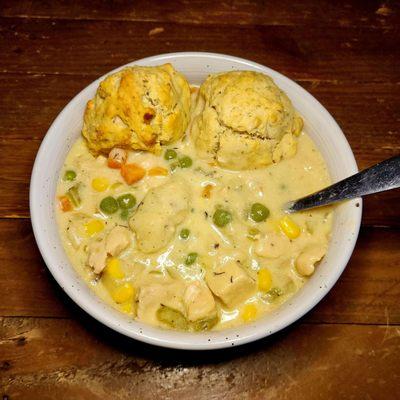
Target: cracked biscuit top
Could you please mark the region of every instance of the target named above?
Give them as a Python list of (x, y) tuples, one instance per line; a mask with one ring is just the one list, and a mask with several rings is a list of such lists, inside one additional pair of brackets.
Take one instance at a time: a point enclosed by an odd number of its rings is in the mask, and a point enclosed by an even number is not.
[(259, 168), (292, 156), (296, 151), (296, 141), (293, 137), (300, 134), (303, 124), (301, 117), (297, 114), (291, 102), (284, 92), (275, 84), (271, 78), (261, 73), (246, 71), (233, 71), (225, 73), (210, 75), (200, 87), (191, 130), (199, 157), (210, 160), (225, 168), (237, 170)]
[(189, 85), (185, 78), (173, 68), (170, 63), (155, 67), (145, 67), (137, 66), (129, 67), (108, 76), (101, 82), (93, 99), (88, 102), (85, 112), (82, 133), (86, 140), (89, 148), (93, 154), (107, 153), (115, 146), (136, 150), (145, 150), (156, 153), (159, 151), (161, 145), (173, 142), (181, 138), (187, 127), (190, 116), (190, 90)]

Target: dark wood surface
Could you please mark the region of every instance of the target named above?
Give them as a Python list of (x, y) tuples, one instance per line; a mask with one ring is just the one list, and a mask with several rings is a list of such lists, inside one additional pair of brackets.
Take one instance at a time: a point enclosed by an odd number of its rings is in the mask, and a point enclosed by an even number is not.
[(248, 58), (279, 70), (307, 89), (329, 110), (341, 126), (354, 151), (361, 169), (400, 152), (400, 3), (396, 1), (249, 1), (208, 2), (196, 1), (28, 1), (0, 0), (0, 395), (5, 399), (292, 399), (397, 399), (400, 383), (400, 192), (395, 191), (369, 197), (365, 202), (363, 225), (355, 251), (345, 272), (328, 296), (302, 320), (271, 338), (227, 351), (196, 353), (163, 350), (129, 340), (106, 329), (76, 307), (66, 296), (51, 277), (36, 247), (29, 219), (28, 193), (31, 169), (39, 145), (52, 121), (71, 98), (95, 78), (120, 65), (139, 58), (161, 53), (187, 50), (220, 52)]

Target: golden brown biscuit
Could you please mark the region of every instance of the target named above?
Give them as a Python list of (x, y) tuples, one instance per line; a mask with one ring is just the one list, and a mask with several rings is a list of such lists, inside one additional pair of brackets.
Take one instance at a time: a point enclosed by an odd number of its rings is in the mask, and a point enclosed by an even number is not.
[(142, 67), (138, 66), (128, 67), (107, 77), (101, 82), (93, 99), (88, 102), (85, 112), (82, 133), (86, 139), (89, 149), (94, 153), (107, 153), (115, 146), (127, 148), (157, 152), (161, 145), (170, 143), (179, 139), (184, 133), (190, 119), (190, 90), (189, 85), (185, 78), (173, 68), (170, 63), (155, 67)]
[(200, 88), (191, 131), (199, 156), (206, 159), (215, 161), (221, 166), (235, 170), (258, 168), (291, 156), (296, 152), (296, 143), (292, 136), (300, 133), (303, 125), (302, 120), (295, 111), (289, 99), (284, 92), (277, 87), (271, 78), (263, 74), (249, 71), (233, 71), (209, 76)]

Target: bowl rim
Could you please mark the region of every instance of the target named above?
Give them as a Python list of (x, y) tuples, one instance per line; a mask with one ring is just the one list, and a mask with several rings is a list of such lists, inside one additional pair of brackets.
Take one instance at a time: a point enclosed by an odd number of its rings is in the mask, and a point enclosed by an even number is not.
[[(163, 347), (185, 350), (211, 350), (240, 345), (255, 341), (275, 333), (292, 324), (302, 317), (318, 304), (325, 295), (329, 292), (341, 275), (346, 266), (353, 252), (358, 236), (361, 224), (362, 208), (362, 199), (358, 198), (359, 207), (353, 209), (352, 214), (355, 228), (352, 238), (347, 244), (342, 255), (342, 261), (331, 275), (324, 288), (314, 294), (311, 301), (303, 305), (299, 311), (288, 313), (285, 320), (272, 327), (264, 327), (260, 324), (258, 330), (251, 334), (239, 337), (233, 336), (210, 341), (204, 333), (186, 333), (149, 327), (146, 333), (141, 329), (134, 329), (128, 324), (124, 324), (117, 318), (107, 314), (84, 301), (76, 288), (66, 285), (63, 270), (54, 265), (48, 253), (40, 219), (36, 207), (36, 192), (40, 182), (40, 161), (47, 149), (55, 125), (69, 112), (71, 107), (89, 86), (97, 84), (106, 76), (128, 66), (138, 63), (167, 62), (172, 59), (192, 57), (229, 61), (270, 72), (291, 84), (296, 86), (308, 100), (314, 103), (322, 114), (333, 126), (347, 152), (346, 157), (351, 169), (356, 173), (358, 169), (353, 152), (343, 132), (332, 116), (318, 100), (294, 81), (282, 74), (261, 64), (242, 58), (218, 53), (204, 52), (176, 52), (174, 53), (165, 53), (135, 60), (114, 69), (91, 82), (68, 102), (53, 121), (44, 137), (37, 153), (32, 171), (29, 194), (29, 203), (31, 220), (34, 236), (40, 252), (51, 274), (67, 295), (82, 309), (97, 320), (108, 327), (126, 336), (146, 343)], [(227, 332), (226, 329), (218, 332)], [(201, 335), (205, 337), (200, 340)]]

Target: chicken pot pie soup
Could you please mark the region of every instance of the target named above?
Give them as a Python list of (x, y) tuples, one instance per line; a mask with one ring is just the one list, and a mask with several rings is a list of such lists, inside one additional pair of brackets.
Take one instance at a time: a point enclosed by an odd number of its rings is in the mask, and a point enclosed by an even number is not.
[[(100, 118), (107, 114), (107, 126), (115, 122), (118, 126), (102, 131), (96, 144), (96, 128), (102, 124), (95, 116), (85, 120), (84, 131), (91, 132), (90, 143), (83, 137), (74, 144), (66, 159), (57, 188), (57, 219), (64, 248), (73, 266), (101, 299), (134, 318), (158, 327), (189, 331), (220, 330), (251, 322), (272, 311), (298, 291), (318, 266), (327, 249), (332, 222), (332, 208), (326, 207), (288, 216), (282, 210), (282, 205), (288, 201), (318, 190), (331, 183), (324, 161), (312, 141), (302, 130), (302, 121), (285, 94), (265, 75), (252, 72), (232, 72), (210, 76), (199, 90), (191, 88), (192, 105), (186, 103), (186, 85), (185, 79), (169, 66), (141, 70), (130, 90), (124, 88), (124, 103), (132, 97), (137, 105), (129, 109), (113, 106), (112, 97), (119, 98), (117, 94), (110, 92), (106, 109), (102, 97)], [(137, 139), (118, 141), (118, 135), (112, 135), (126, 123), (124, 112), (134, 109), (142, 111), (147, 137), (151, 131), (160, 134), (153, 139), (161, 151), (138, 150)], [(174, 101), (167, 103), (178, 122), (176, 130), (163, 142), (163, 126), (159, 119), (172, 115), (157, 99), (158, 91), (165, 97), (166, 90), (172, 90)], [(151, 93), (153, 118), (147, 117), (149, 96), (137, 96), (148, 89)], [(109, 90), (119, 93), (122, 80), (115, 80), (111, 75)], [(140, 138), (141, 134), (124, 125), (124, 137)], [(189, 108), (191, 123), (185, 125)], [(86, 111), (93, 113), (93, 100)], [(157, 79), (158, 69), (163, 79)], [(100, 86), (96, 97), (102, 95)], [(174, 84), (167, 80), (174, 76)], [(101, 146), (108, 151), (97, 151)]]

